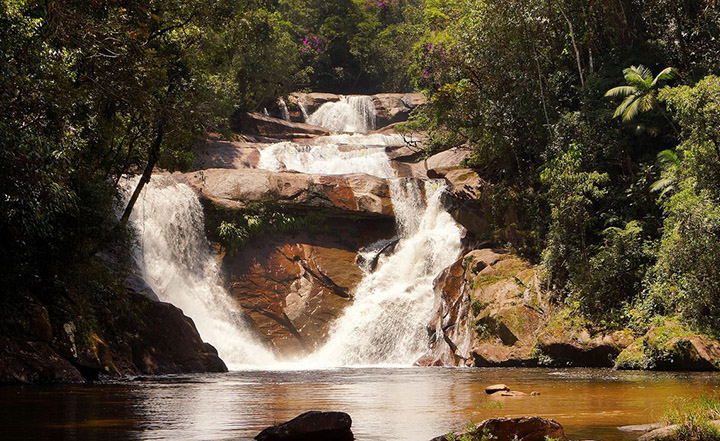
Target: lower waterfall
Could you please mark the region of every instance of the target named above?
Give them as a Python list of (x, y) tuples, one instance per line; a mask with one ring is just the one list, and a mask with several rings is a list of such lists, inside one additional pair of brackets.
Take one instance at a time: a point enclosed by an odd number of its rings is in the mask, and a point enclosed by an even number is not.
[[(344, 135), (344, 138), (332, 137), (318, 138), (315, 145), (302, 145), (288, 142), (273, 145), (261, 150), (260, 167), (275, 171), (286, 169), (307, 173), (331, 175), (358, 173), (371, 174), (389, 180), (392, 204), (395, 213), (398, 242), (393, 253), (386, 258), (382, 258), (376, 270), (367, 274), (354, 291), (354, 300), (332, 326), (327, 343), (300, 363), (308, 367), (364, 365), (410, 365), (426, 351), (428, 346), (427, 326), (433, 313), (435, 296), (433, 288), (433, 280), (457, 259), (461, 251), (462, 232), (450, 214), (444, 209), (441, 198), (446, 185), (441, 181), (422, 182), (416, 179), (398, 178), (385, 151), (372, 146), (378, 139), (372, 136)], [(351, 143), (344, 151), (338, 143)]]
[[(192, 318), (203, 340), (212, 344), (230, 369), (238, 369), (249, 366), (270, 366), (276, 363), (273, 354), (260, 344), (245, 323), (242, 311), (231, 300), (220, 279), (220, 270), (211, 253), (205, 230), (203, 209), (195, 192), (188, 185), (175, 181), (172, 177), (152, 177), (143, 190), (130, 217), (137, 239), (134, 249), (134, 259), (145, 281), (161, 301), (172, 303)], [(137, 184), (139, 177), (121, 181), (121, 191), (126, 201)]]
[[(145, 280), (162, 301), (173, 303), (193, 319), (202, 338), (215, 346), (229, 368), (300, 369), (342, 366), (395, 365), (409, 366), (428, 349), (427, 326), (435, 308), (434, 279), (457, 259), (461, 250), (461, 229), (443, 206), (441, 197), (446, 185), (441, 181), (424, 181), (408, 178), (398, 178), (384, 149), (376, 144), (390, 144), (398, 140), (391, 137), (341, 135), (316, 139), (314, 146), (285, 142), (261, 148), (259, 166), (272, 171), (289, 170), (326, 175), (357, 173), (372, 174), (388, 180), (396, 219), (397, 243), (390, 255), (380, 257), (373, 271), (369, 269), (353, 293), (353, 300), (331, 327), (327, 343), (302, 360), (280, 362), (256, 337), (246, 324), (243, 313), (223, 286), (218, 265), (212, 254), (205, 232), (203, 209), (197, 195), (189, 186), (170, 176), (154, 177), (141, 194), (130, 219), (137, 235), (135, 258)], [(121, 190), (127, 199), (138, 181), (134, 178), (121, 182)]]

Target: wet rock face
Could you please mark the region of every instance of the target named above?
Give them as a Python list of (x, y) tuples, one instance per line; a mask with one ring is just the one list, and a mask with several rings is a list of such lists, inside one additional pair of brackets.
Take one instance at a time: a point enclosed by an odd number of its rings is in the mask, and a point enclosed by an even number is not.
[[(472, 439), (480, 439), (486, 433), (491, 435), (493, 440), (500, 441), (511, 441), (515, 440), (532, 441), (544, 441), (549, 438), (565, 441), (567, 438), (561, 425), (554, 420), (537, 417), (522, 417), (518, 418), (496, 418), (486, 420), (481, 423), (473, 431), (455, 433), (455, 439), (460, 439), (464, 436), (468, 436)], [(447, 441), (447, 435), (434, 438), (430, 441)]]
[(303, 355), (313, 350), (326, 341), (330, 325), (352, 301), (353, 291), (364, 275), (356, 262), (359, 249), (375, 241), (392, 237), (394, 230), (393, 222), (380, 220), (373, 221), (329, 220), (324, 228), (317, 232), (306, 232), (294, 234), (280, 234), (253, 241), (242, 248), (236, 256), (224, 256), (224, 266), (231, 294), (240, 304), (260, 334), (283, 356)]
[(343, 412), (329, 412), (311, 411), (302, 414), (291, 420), (266, 429), (256, 436), (254, 439), (258, 441), (350, 441), (354, 440), (354, 436), (351, 430), (352, 420), (350, 416)]
[(437, 311), (429, 327), (432, 345), (430, 353), (417, 363), (428, 365), (523, 366), (534, 365), (532, 351), (538, 331), (544, 322), (540, 296), (534, 268), (520, 258), (504, 251), (486, 248), (469, 252), (441, 275), (436, 281), (436, 293), (439, 302)]
[(241, 209), (249, 202), (271, 202), (301, 210), (314, 210), (323, 209), (352, 216), (383, 217), (391, 217), (393, 212), (388, 183), (383, 179), (367, 175), (322, 176), (290, 172), (274, 173), (266, 170), (256, 169), (207, 169), (177, 177), (183, 179), (200, 192), (203, 197), (226, 208)]

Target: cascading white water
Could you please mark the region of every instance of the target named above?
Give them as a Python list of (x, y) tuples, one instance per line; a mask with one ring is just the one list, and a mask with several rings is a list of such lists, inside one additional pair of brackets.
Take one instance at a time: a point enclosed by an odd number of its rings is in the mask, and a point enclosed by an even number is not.
[[(443, 207), (441, 199), (445, 184), (438, 181), (423, 182), (413, 179), (398, 178), (383, 148), (389, 145), (403, 145), (401, 136), (344, 134), (317, 138), (314, 144), (280, 143), (260, 149), (259, 167), (274, 171), (289, 169), (311, 174), (334, 175), (365, 173), (388, 179), (398, 232), (397, 242), (379, 243), (376, 252), (394, 244), (374, 265), (365, 267), (365, 276), (354, 291), (354, 300), (333, 325), (326, 344), (304, 359), (291, 364), (292, 368), (310, 368), (357, 365), (410, 365), (428, 349), (427, 325), (435, 308), (434, 279), (459, 256), (461, 249), (461, 230)], [(230, 368), (254, 367), (275, 368), (286, 367), (258, 342), (243, 321), (242, 313), (226, 292), (219, 277), (220, 270), (211, 253), (204, 231), (204, 214), (197, 196), (190, 187), (169, 177), (154, 177), (146, 187), (130, 219), (138, 234), (136, 260), (147, 283), (162, 300), (175, 304), (194, 320), (202, 338), (215, 346)], [(127, 199), (136, 182), (137, 178), (124, 181), (121, 186)]]
[(375, 105), (372, 98), (368, 96), (344, 96), (338, 101), (325, 103), (319, 108), (308, 118), (307, 122), (311, 124), (323, 127), (333, 131), (342, 132), (347, 132), (366, 133), (375, 129), (376, 121)]
[(278, 105), (281, 111), (282, 117), (285, 121), (291, 121), (290, 116), (288, 108), (286, 103), (284, 99), (283, 98), (279, 98), (278, 103)]
[[(211, 253), (205, 233), (204, 216), (202, 207), (195, 192), (188, 186), (167, 177), (153, 177), (145, 187), (133, 210), (130, 220), (137, 234), (137, 242), (134, 254), (136, 263), (141, 270), (144, 279), (162, 301), (169, 302), (182, 309), (184, 313), (192, 318), (202, 338), (215, 346), (220, 356), (230, 368), (236, 369), (247, 366), (267, 366), (275, 363), (275, 357), (258, 342), (243, 320), (242, 314), (226, 292), (219, 277), (219, 268)], [(138, 181), (138, 177), (121, 181), (121, 191), (127, 201)]]
[(426, 327), (432, 316), (434, 305), (433, 281), (441, 271), (457, 259), (461, 248), (461, 231), (453, 219), (444, 209), (440, 200), (444, 185), (434, 182), (424, 183), (428, 200), (426, 205), (417, 200), (405, 200), (403, 205), (396, 204), (406, 196), (418, 194), (417, 181), (395, 180), (392, 184), (393, 205), (400, 224), (400, 239), (393, 254), (384, 261), (375, 272), (368, 274), (356, 288), (353, 302), (333, 326), (328, 342), (305, 361), (310, 365), (410, 365), (428, 349), (428, 336)]
[(388, 156), (376, 147), (367, 147), (369, 139), (351, 134), (355, 148), (344, 152), (335, 143), (340, 139), (328, 137), (319, 139), (311, 146), (288, 143), (280, 143), (261, 150), (260, 167), (275, 171), (287, 169), (308, 173), (331, 175), (354, 173), (367, 173), (390, 180), (391, 197), (396, 219), (399, 240), (392, 254), (382, 259), (376, 271), (367, 273), (354, 292), (354, 300), (332, 327), (327, 343), (300, 363), (306, 367), (365, 365), (410, 365), (428, 349), (428, 336), (426, 328), (434, 309), (433, 281), (437, 275), (456, 260), (461, 251), (461, 230), (441, 203), (441, 195), (444, 190), (444, 183), (433, 181), (422, 184), (414, 179), (400, 179), (390, 164)]
[(303, 117), (303, 122), (308, 123), (309, 121), (309, 115), (305, 103), (301, 102), (299, 102), (298, 105), (300, 109), (301, 113)]

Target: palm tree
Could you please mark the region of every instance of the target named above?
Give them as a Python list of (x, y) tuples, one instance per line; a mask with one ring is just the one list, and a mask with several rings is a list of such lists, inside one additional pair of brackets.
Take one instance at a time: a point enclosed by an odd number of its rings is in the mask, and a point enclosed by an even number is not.
[(659, 110), (668, 121), (675, 132), (678, 133), (674, 126), (658, 103), (657, 98), (657, 92), (661, 83), (672, 79), (676, 77), (678, 73), (674, 68), (670, 67), (666, 68), (654, 78), (651, 71), (643, 65), (632, 66), (623, 70), (624, 75), (627, 85), (613, 88), (606, 92), (605, 97), (620, 97), (624, 98), (623, 102), (616, 108), (613, 118), (622, 117), (622, 122), (628, 122), (634, 119), (638, 114), (652, 110)]

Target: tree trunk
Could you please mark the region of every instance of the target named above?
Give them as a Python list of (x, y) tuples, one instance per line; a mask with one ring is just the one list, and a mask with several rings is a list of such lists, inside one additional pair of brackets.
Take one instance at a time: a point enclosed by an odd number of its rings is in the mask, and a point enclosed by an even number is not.
[(127, 223), (137, 200), (145, 185), (149, 182), (154, 168), (159, 158), (160, 149), (164, 135), (164, 117), (162, 117), (158, 125), (156, 136), (151, 145), (148, 155), (148, 160), (141, 177), (126, 207), (120, 220), (120, 228), (124, 227)]
[(571, 22), (565, 13), (563, 9), (559, 9), (561, 13), (565, 19), (568, 25), (572, 44), (574, 49), (579, 74), (580, 78), (581, 86), (584, 90), (585, 86), (584, 77), (580, 53), (575, 39), (574, 30)]

